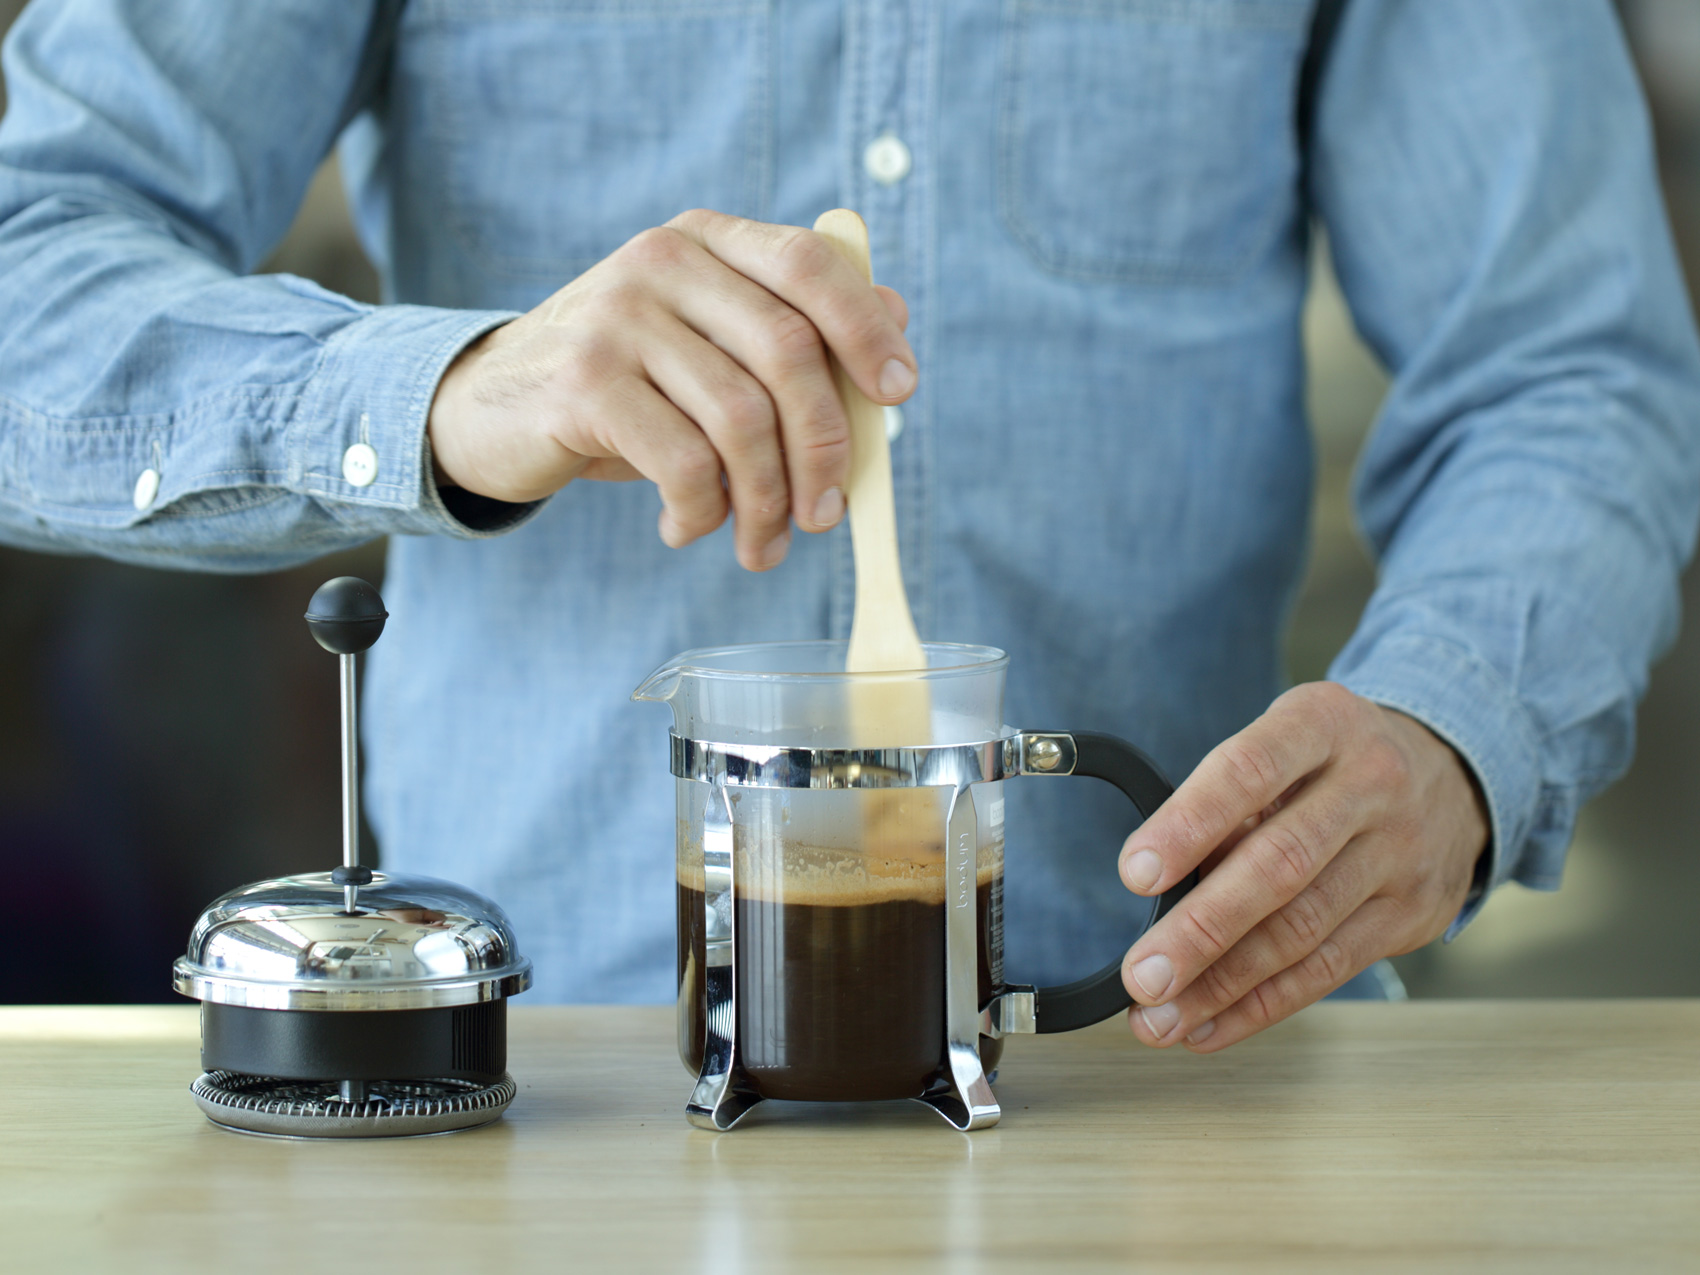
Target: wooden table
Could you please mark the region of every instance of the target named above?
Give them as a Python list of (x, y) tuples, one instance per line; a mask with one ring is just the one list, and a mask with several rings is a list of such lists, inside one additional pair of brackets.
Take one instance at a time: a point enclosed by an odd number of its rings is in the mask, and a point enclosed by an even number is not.
[(205, 1122), (186, 1091), (198, 1069), (196, 1008), (0, 1009), (0, 1271), (344, 1272), (791, 1271), (1515, 1271), (1700, 1270), (1700, 1001), (1663, 1001), (1324, 1005), (1212, 1059), (1140, 1049), (1117, 1021), (1080, 1034), (1012, 1041), (997, 1089), (1006, 1114), (999, 1127), (963, 1136), (918, 1105), (764, 1106), (728, 1135), (697, 1132), (681, 1116), (688, 1080), (674, 1054), (671, 1012), (656, 1009), (514, 1007), (511, 1064), (521, 1095), (498, 1125), (451, 1136), (382, 1142), (296, 1142), (235, 1136)]

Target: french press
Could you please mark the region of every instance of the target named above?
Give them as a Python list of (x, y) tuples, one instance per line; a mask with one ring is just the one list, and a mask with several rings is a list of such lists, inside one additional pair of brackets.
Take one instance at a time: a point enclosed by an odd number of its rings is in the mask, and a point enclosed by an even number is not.
[(186, 954), (173, 965), (174, 988), (201, 1003), (203, 1073), (190, 1086), (195, 1101), (213, 1123), (242, 1132), (287, 1137), (378, 1137), (432, 1134), (475, 1127), (499, 1118), (518, 1092), (507, 1070), (506, 999), (530, 986), (531, 970), (500, 907), (477, 893), (448, 881), (383, 872), (360, 864), (354, 656), (377, 641), (389, 616), (376, 589), (356, 577), (338, 577), (314, 593), (305, 618), (316, 641), (340, 659), (342, 704), (343, 865), (333, 869), (248, 884), (212, 902), (196, 920)]
[[(926, 670), (905, 674), (847, 673), (844, 642), (812, 641), (686, 651), (653, 673), (632, 696), (672, 705), (670, 756), (677, 800), (678, 1024), (680, 1056), (697, 1077), (686, 1116), (700, 1127), (724, 1131), (762, 1100), (912, 1099), (928, 1105), (959, 1130), (989, 1127), (1002, 1114), (989, 1084), (1007, 1035), (1074, 1030), (1105, 1019), (1132, 1004), (1120, 979), (1120, 953), (1095, 974), (1069, 985), (1040, 988), (1005, 981), (1003, 968), (1004, 784), (1015, 776), (1089, 776), (1113, 782), (1148, 818), (1172, 790), (1154, 763), (1132, 745), (1108, 734), (1015, 730), (1002, 724), (1007, 655), (993, 647), (925, 643)], [(898, 678), (925, 682), (931, 722), (928, 742), (904, 747), (857, 748), (851, 703), (875, 681)], [(1160, 897), (1147, 925), (1161, 918), (1195, 881), (1190, 877)]]

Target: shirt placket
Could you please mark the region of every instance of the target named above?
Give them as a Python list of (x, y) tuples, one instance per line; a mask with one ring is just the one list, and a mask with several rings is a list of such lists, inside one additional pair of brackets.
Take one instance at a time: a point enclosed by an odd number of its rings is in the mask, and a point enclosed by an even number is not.
[[(936, 18), (931, 0), (846, 0), (840, 136), (842, 199), (868, 223), (874, 279), (901, 292), (910, 309), (909, 339), (922, 371), (916, 394), (900, 408), (887, 413), (898, 527), (905, 582), (918, 629), (924, 639), (935, 638), (933, 608), (932, 412), (928, 388), (931, 250), (933, 50), (936, 46)], [(847, 636), (853, 611), (854, 567), (849, 536), (839, 537), (831, 617), (834, 635)]]

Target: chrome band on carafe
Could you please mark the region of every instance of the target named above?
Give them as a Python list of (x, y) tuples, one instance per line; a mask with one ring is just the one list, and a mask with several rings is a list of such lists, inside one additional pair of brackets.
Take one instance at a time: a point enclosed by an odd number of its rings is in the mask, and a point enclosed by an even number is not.
[(1056, 732), (1014, 732), (998, 738), (972, 743), (874, 749), (808, 748), (695, 740), (670, 733), (671, 775), (680, 778), (723, 786), (831, 790), (961, 786), (1022, 775), (1067, 776), (1076, 768), (1076, 749), (1072, 735)]

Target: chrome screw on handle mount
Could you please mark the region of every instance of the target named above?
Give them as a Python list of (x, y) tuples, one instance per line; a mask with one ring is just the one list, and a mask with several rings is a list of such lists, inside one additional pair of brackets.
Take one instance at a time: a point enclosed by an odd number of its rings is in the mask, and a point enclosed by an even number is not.
[(338, 577), (321, 586), (313, 595), (305, 619), (318, 645), (340, 657), (343, 864), (331, 876), (344, 889), (345, 913), (354, 914), (357, 909), (359, 887), (371, 881), (373, 873), (359, 864), (359, 808), (357, 695), (355, 655), (373, 645), (382, 633), (387, 617), (380, 594), (372, 585), (356, 577)]

